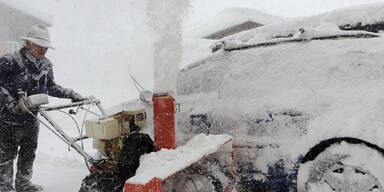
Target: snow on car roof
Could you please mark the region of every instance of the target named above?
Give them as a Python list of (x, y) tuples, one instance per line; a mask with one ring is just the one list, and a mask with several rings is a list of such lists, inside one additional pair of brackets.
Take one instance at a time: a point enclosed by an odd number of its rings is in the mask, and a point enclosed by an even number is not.
[(340, 9), (314, 16), (307, 17), (294, 19), (286, 22), (280, 23), (272, 24), (236, 34), (227, 37), (222, 40), (228, 41), (231, 40), (244, 42), (251, 41), (257, 39), (271, 39), (277, 37), (283, 37), (295, 34), (299, 28), (306, 27), (310, 27), (314, 28), (318, 26), (322, 23), (333, 23), (339, 26), (349, 26), (366, 25), (370, 25), (380, 23), (384, 23), (384, 3), (376, 3), (370, 4), (357, 6), (348, 8)]
[(195, 33), (197, 37), (203, 37), (215, 32), (225, 29), (229, 27), (249, 21), (251, 21), (265, 25), (282, 21), (282, 19), (276, 16), (270, 15), (254, 9), (246, 8), (232, 8), (225, 10), (217, 15), (213, 18), (207, 21), (207, 23), (197, 29)]

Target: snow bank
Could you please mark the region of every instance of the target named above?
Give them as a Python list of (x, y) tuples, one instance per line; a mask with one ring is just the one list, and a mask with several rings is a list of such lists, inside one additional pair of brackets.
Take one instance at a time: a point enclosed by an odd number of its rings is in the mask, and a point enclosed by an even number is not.
[(253, 21), (264, 25), (279, 22), (283, 20), (276, 16), (270, 15), (254, 9), (246, 8), (231, 8), (226, 10), (225, 10), (220, 13), (213, 18), (207, 21), (207, 23), (200, 27), (195, 30), (192, 35), (200, 38), (221, 30), (249, 21)]
[(146, 155), (143, 155), (140, 159), (140, 165), (136, 172), (136, 175), (128, 180), (127, 182), (135, 184), (144, 184), (156, 177), (162, 180), (166, 179), (173, 174), (187, 167), (196, 162), (205, 156), (206, 156), (217, 151), (219, 147), (231, 140), (231, 136), (227, 135), (209, 135), (199, 134), (194, 137), (183, 146), (178, 147), (173, 150), (163, 149), (158, 152), (154, 152)]

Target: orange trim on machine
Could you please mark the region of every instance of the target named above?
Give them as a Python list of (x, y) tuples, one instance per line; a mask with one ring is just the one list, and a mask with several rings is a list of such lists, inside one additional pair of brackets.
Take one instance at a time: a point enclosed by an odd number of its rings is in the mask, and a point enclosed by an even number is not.
[(147, 183), (143, 185), (139, 184), (126, 183), (123, 191), (126, 192), (163, 192), (162, 187), (162, 182), (161, 180), (157, 178), (154, 178)]
[(156, 152), (163, 148), (168, 149), (176, 149), (175, 126), (175, 103), (174, 105), (175, 100), (170, 92), (166, 92), (164, 93), (155, 93), (153, 97), (153, 108), (154, 120), (153, 124), (154, 128), (154, 136)]
[[(169, 175), (169, 176), (164, 179), (162, 179), (155, 177), (151, 179), (148, 183), (144, 184), (138, 184), (130, 183), (128, 180), (125, 184), (124, 192), (163, 192), (162, 185), (162, 183), (171, 177), (176, 175), (183, 170), (179, 170), (174, 173)], [(233, 176), (233, 183), (237, 182), (236, 181), (235, 170), (235, 166), (233, 157), (233, 151), (232, 151), (227, 154), (231, 157), (231, 158), (230, 162), (227, 162), (226, 166), (228, 166)], [(235, 189), (234, 185), (230, 184), (226, 186), (225, 187), (223, 192), (232, 192), (234, 188)], [(229, 140), (220, 145), (219, 148), (223, 147), (225, 145), (229, 145), (232, 140), (233, 139), (229, 139)], [(200, 158), (206, 158), (206, 155), (204, 155), (204, 156)]]

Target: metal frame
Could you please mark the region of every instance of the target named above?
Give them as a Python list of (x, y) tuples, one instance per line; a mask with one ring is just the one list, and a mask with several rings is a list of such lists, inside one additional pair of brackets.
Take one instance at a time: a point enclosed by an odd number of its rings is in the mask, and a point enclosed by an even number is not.
[[(74, 138), (71, 137), (63, 131), (63, 130), (53, 119), (49, 117), (47, 111), (57, 110), (74, 107), (80, 107), (84, 105), (88, 105), (95, 104), (98, 108), (103, 116), (106, 116), (106, 113), (104, 109), (101, 105), (99, 100), (95, 99), (90, 99), (92, 100), (87, 100), (79, 102), (72, 103), (54, 106), (40, 106), (38, 110), (42, 117), (44, 117), (48, 122), (48, 123), (52, 125), (50, 127), (48, 124), (36, 116), (34, 115), (37, 120), (51, 131), (62, 140), (71, 147), (77, 151), (80, 155), (84, 157), (86, 161), (93, 165), (94, 167), (99, 168), (98, 161), (93, 158), (84, 150), (83, 150), (81, 146), (76, 143), (78, 141), (88, 138), (87, 136), (81, 136)], [(87, 111), (89, 111), (88, 109), (82, 108), (83, 109)], [(53, 127), (54, 129), (50, 128)]]

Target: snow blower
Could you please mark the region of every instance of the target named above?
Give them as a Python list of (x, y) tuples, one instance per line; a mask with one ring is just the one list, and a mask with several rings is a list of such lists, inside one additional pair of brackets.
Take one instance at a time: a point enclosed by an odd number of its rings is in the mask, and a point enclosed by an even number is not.
[[(168, 92), (153, 93), (152, 101), (145, 101), (153, 104), (154, 143), (148, 134), (138, 132), (146, 127), (147, 115), (145, 109), (141, 109), (130, 111), (122, 111), (113, 115), (107, 116), (98, 99), (94, 98), (79, 102), (55, 106), (42, 106), (48, 103), (48, 96), (43, 94), (28, 97), (29, 105), (33, 108), (37, 108), (41, 115), (48, 123), (37, 118), (40, 122), (58, 137), (84, 157), (89, 167), (91, 174), (84, 179), (80, 188), (79, 192), (143, 192), (182, 191), (186, 188), (191, 191), (203, 191), (196, 188), (195, 184), (189, 185), (191, 178), (195, 182), (206, 182), (204, 188), (209, 191), (234, 191), (234, 170), (232, 144), (232, 138), (227, 135), (198, 135), (193, 138), (184, 146), (176, 147), (175, 126), (175, 107), (173, 95)], [(85, 121), (85, 134), (75, 138), (71, 138), (46, 112), (77, 107), (77, 111), (70, 110), (69, 114), (76, 114), (79, 109), (85, 110), (86, 114), (91, 113), (99, 117)], [(101, 158), (96, 158), (87, 153), (77, 142), (88, 138), (93, 138), (93, 146), (101, 153)], [(92, 105), (97, 106), (101, 114), (89, 110)], [(184, 188), (177, 188), (182, 181)], [(139, 158), (144, 154), (148, 154), (143, 158)], [(207, 159), (215, 159), (213, 163)]]
[[(85, 178), (81, 187), (80, 191), (122, 191), (126, 179), (134, 175), (139, 163), (139, 159), (142, 154), (151, 152), (155, 150), (154, 144), (152, 140), (147, 134), (137, 133), (146, 126), (147, 115), (144, 108), (130, 111), (122, 111), (113, 115), (107, 116), (98, 99), (92, 98), (79, 102), (72, 103), (54, 106), (44, 106), (48, 103), (48, 96), (45, 94), (39, 94), (33, 95), (23, 99), (28, 102), (29, 109), (37, 110), (46, 121), (44, 121), (30, 112), (40, 123), (49, 129), (52, 133), (79, 153), (85, 159), (87, 166), (91, 172), (91, 175)], [(80, 109), (85, 110), (86, 114), (91, 113), (99, 117), (98, 118), (85, 120), (85, 135), (82, 134), (83, 130), (79, 131), (80, 136), (74, 138), (69, 136), (48, 114), (49, 111), (60, 111), (72, 108), (77, 108), (76, 110), (70, 109), (68, 114), (76, 115)], [(90, 155), (78, 142), (89, 138), (93, 138), (93, 146), (101, 155)], [(100, 112), (96, 113), (89, 109), (95, 104)], [(98, 182), (98, 187), (93, 184)], [(108, 179), (107, 183), (102, 181)], [(96, 190), (91, 189), (96, 188)]]

